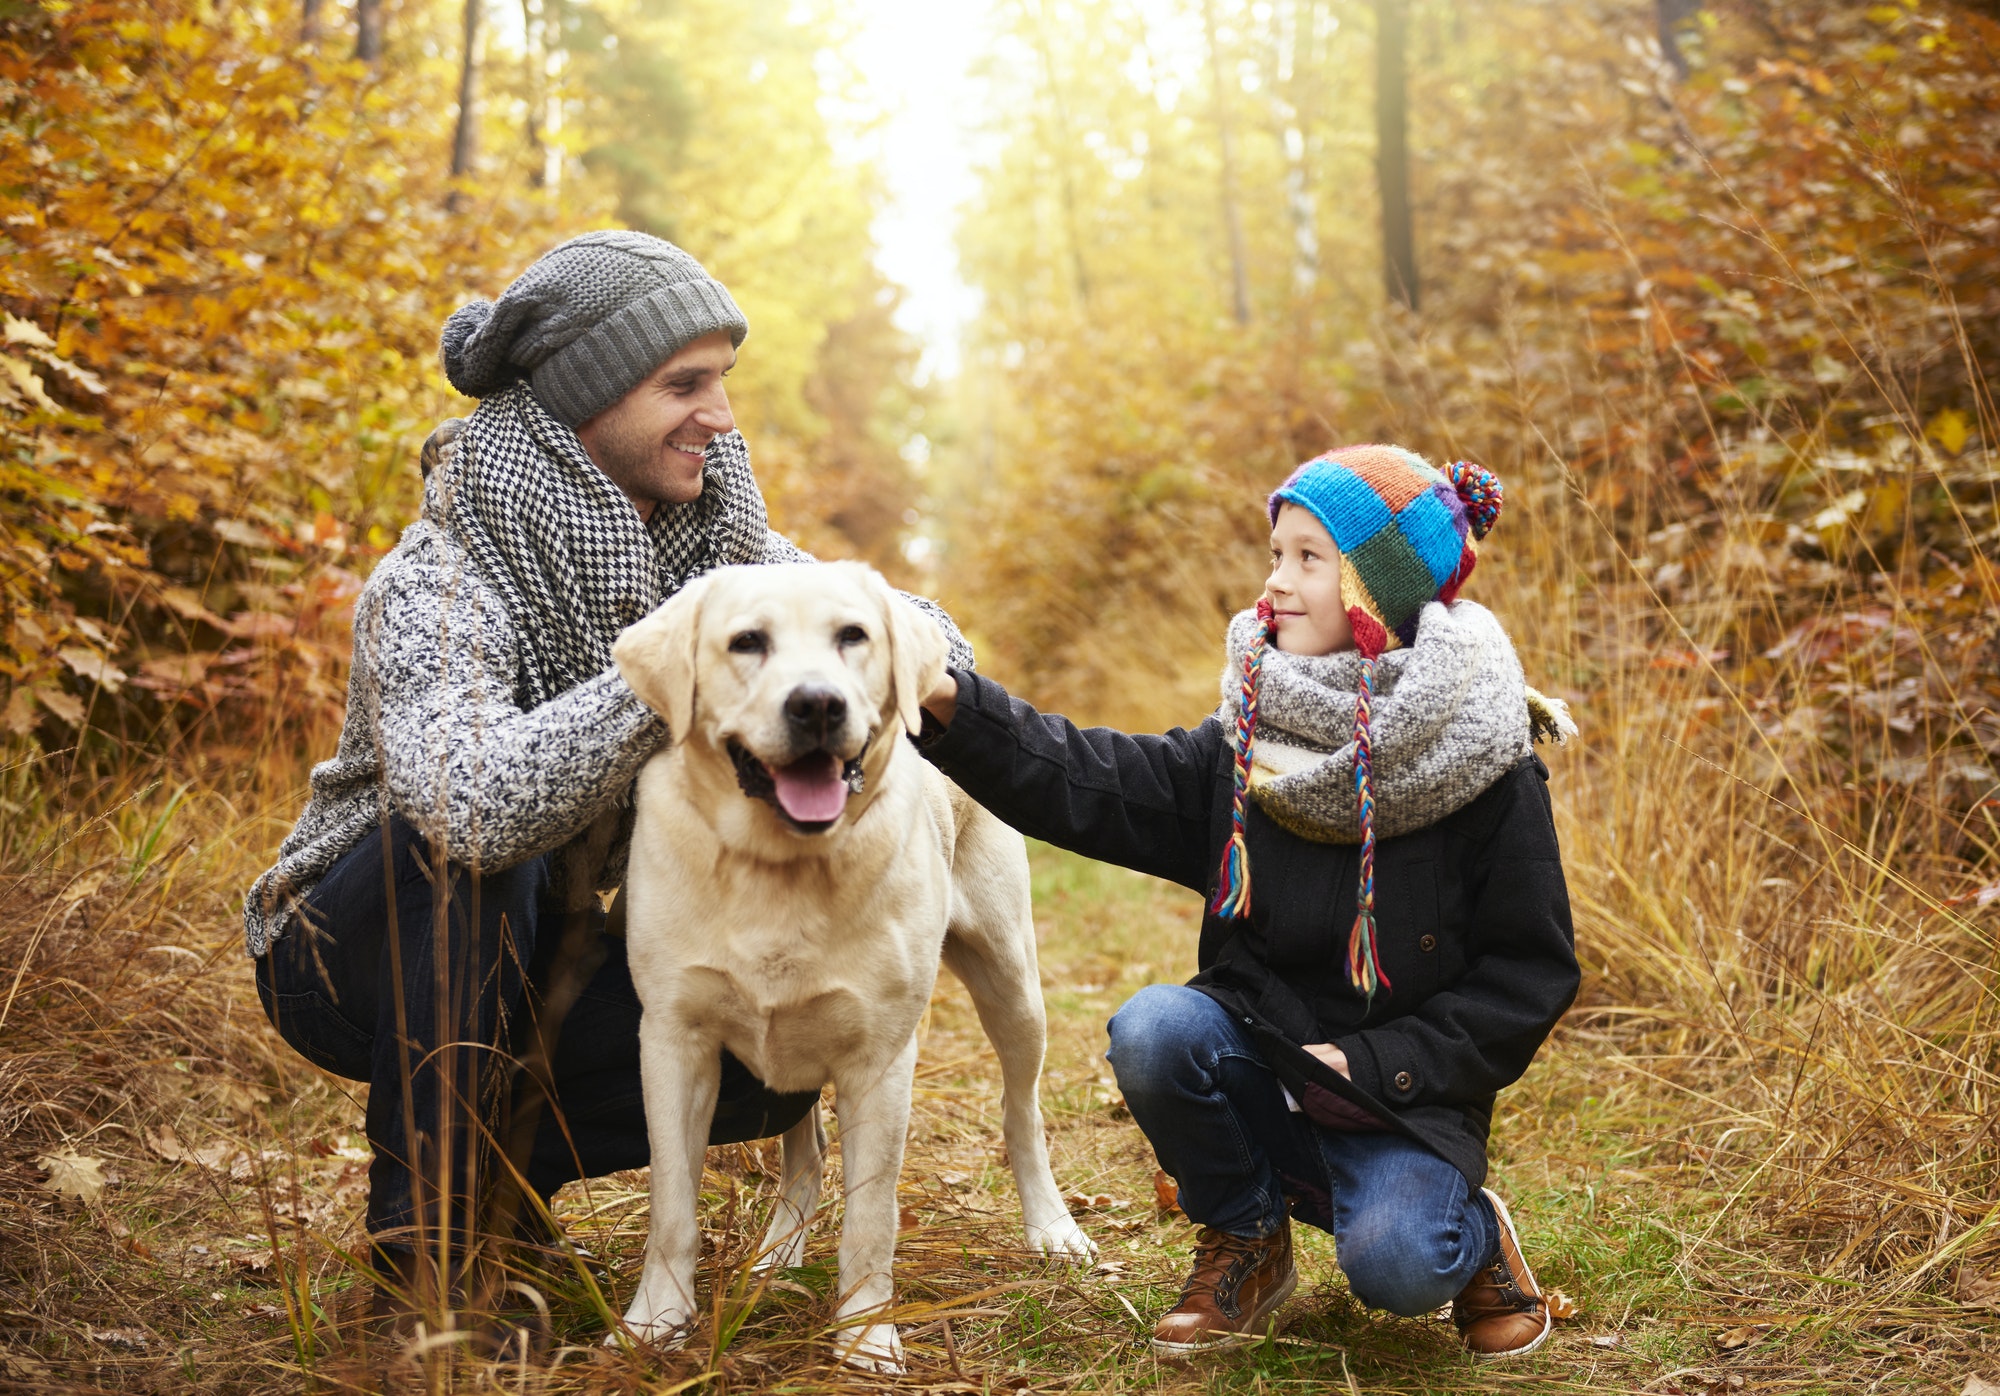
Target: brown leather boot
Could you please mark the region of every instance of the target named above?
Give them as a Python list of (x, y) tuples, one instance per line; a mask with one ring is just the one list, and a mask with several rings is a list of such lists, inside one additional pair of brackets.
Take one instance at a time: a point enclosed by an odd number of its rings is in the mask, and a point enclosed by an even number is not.
[(1526, 1355), (1542, 1345), (1553, 1328), (1550, 1309), (1523, 1255), (1517, 1233), (1505, 1204), (1489, 1188), (1481, 1191), (1492, 1205), (1500, 1225), (1500, 1247), (1492, 1262), (1457, 1296), (1452, 1305), (1452, 1318), (1468, 1350), (1479, 1360)]
[(1157, 1323), (1150, 1348), (1162, 1357), (1181, 1358), (1256, 1341), (1266, 1332), (1276, 1311), (1296, 1286), (1289, 1218), (1276, 1233), (1264, 1238), (1240, 1237), (1205, 1227), (1198, 1233), (1193, 1266), (1177, 1306)]

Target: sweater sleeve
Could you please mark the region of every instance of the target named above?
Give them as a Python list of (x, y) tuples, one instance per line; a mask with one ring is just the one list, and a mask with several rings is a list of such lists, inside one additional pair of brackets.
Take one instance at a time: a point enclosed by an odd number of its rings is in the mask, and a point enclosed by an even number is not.
[(924, 744), (925, 754), (970, 796), (1018, 831), (1077, 853), (1203, 890), (1212, 872), (1208, 832), (1222, 732), (1212, 721), (1191, 732), (1177, 728), (1163, 735), (1132, 735), (1105, 728), (1080, 729), (1061, 715), (1042, 714), (985, 676), (957, 669), (958, 701), (952, 724)]
[(1570, 911), (1549, 796), (1537, 765), (1523, 764), (1508, 779), (1497, 821), (1471, 865), (1471, 932), (1467, 967), (1455, 985), (1429, 998), (1411, 1014), (1335, 1039), (1347, 1056), (1354, 1083), (1397, 1106), (1476, 1103), (1518, 1079), (1575, 997), (1580, 983)]
[(429, 562), (412, 561), (378, 571), (355, 641), (371, 645), (378, 682), (373, 697), (384, 788), (391, 808), (422, 830), (442, 834), (452, 858), (492, 868), (507, 867), (564, 843), (624, 796), (639, 768), (665, 737), (664, 727), (613, 668), (530, 710), (521, 710), (514, 697), (519, 645), (515, 629), (496, 598), (468, 572)]
[[(969, 669), (975, 667), (975, 654), (955, 622), (940, 604), (929, 598), (899, 591), (899, 595), (930, 617), (945, 634), (948, 644), (948, 663), (952, 668)], [(815, 562), (816, 558), (776, 531), (769, 531), (763, 561), (768, 563)]]

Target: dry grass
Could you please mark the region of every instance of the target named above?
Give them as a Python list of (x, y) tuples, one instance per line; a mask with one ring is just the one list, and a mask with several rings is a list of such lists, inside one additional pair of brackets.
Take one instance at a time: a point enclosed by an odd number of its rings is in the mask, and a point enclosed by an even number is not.
[[(946, 981), (927, 1029), (908, 1169), (899, 1273), (915, 1390), (1458, 1390), (1516, 1387), (1612, 1391), (1937, 1389), (2000, 1370), (1990, 1309), (1960, 1302), (1997, 1263), (1983, 1062), (1970, 1062), (1981, 930), (1952, 917), (1845, 922), (1834, 891), (1799, 893), (1802, 854), (1766, 851), (1755, 820), (1709, 804), (1699, 762), (1619, 784), (1616, 743), (1601, 740), (1556, 760), (1590, 990), (1524, 1083), (1504, 1097), (1496, 1161), (1544, 1280), (1577, 1298), (1580, 1313), (1540, 1355), (1504, 1369), (1473, 1368), (1444, 1324), (1367, 1315), (1347, 1293), (1323, 1237), (1302, 1245), (1306, 1282), (1277, 1343), (1186, 1370), (1154, 1363), (1138, 1339), (1176, 1289), (1186, 1226), (1154, 1210), (1149, 1151), (1117, 1107), (1102, 1054), (1102, 1020), (1135, 988), (1190, 972), (1193, 899), (1183, 892), (1044, 850), (1035, 859), (1052, 1039), (1045, 1090), (1058, 1179), (1099, 1202), (1085, 1213), (1104, 1262), (1088, 1275), (1051, 1268), (1023, 1253), (997, 1129), (997, 1080), (964, 994)], [(359, 1099), (292, 1057), (262, 1024), (237, 947), (232, 900), (262, 845), (218, 802), (182, 804), (162, 826), (164, 787), (36, 852), (18, 844), (0, 926), (10, 1003), (0, 1029), (0, 1110), (8, 1141), (0, 1187), (0, 1385), (23, 1390), (359, 1390), (377, 1383), (342, 1350), (337, 1330), (360, 1210)], [(405, 1383), (433, 1390), (854, 1390), (886, 1386), (833, 1368), (827, 1336), (837, 1200), (820, 1217), (806, 1267), (753, 1294), (742, 1270), (775, 1160), (757, 1149), (713, 1150), (705, 1202), (716, 1298), (694, 1350), (651, 1363), (594, 1346), (636, 1275), (645, 1216), (641, 1180), (629, 1174), (566, 1190), (559, 1211), (570, 1234), (612, 1262), (601, 1296), (576, 1274), (542, 1276), (559, 1350), (547, 1366), (453, 1366), (447, 1349)], [(50, 1193), (35, 1159), (63, 1150), (104, 1161), (105, 1189), (88, 1205)], [(1844, 991), (1783, 967), (1788, 935), (1814, 939), (1843, 974), (1858, 956), (1885, 968)], [(1685, 863), (1672, 841), (1695, 827), (1690, 795), (1717, 836)], [(1688, 872), (1677, 901), (1662, 869)], [(1789, 871), (1790, 893), (1762, 884)]]

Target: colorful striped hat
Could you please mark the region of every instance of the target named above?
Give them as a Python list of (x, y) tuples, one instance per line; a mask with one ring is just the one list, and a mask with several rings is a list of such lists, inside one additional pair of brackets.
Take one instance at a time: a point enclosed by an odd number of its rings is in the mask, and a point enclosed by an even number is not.
[[(1362, 661), (1355, 720), (1355, 770), (1361, 839), (1361, 865), (1357, 915), (1348, 946), (1349, 980), (1371, 1000), (1376, 986), (1391, 987), (1381, 971), (1375, 935), (1371, 709), (1375, 660), (1384, 652), (1414, 644), (1419, 614), (1428, 602), (1452, 602), (1474, 568), (1478, 541), (1488, 533), (1502, 508), (1502, 487), (1490, 471), (1470, 462), (1456, 462), (1441, 471), (1419, 455), (1395, 445), (1369, 444), (1337, 449), (1301, 464), (1267, 502), (1273, 525), (1286, 502), (1307, 509), (1324, 525), (1340, 555), (1342, 599)], [(1231, 833), (1211, 910), (1226, 919), (1248, 915), (1251, 885), (1244, 834), (1262, 658), (1274, 631), (1271, 607), (1266, 600), (1257, 607), (1261, 626), (1244, 659), (1233, 740), (1236, 751)]]

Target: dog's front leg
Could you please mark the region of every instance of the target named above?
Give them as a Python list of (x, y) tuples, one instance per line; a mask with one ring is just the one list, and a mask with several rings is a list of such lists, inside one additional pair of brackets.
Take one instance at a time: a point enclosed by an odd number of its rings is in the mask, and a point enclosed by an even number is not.
[(719, 1089), (721, 1048), (667, 1016), (648, 1010), (640, 1024), (641, 1073), (651, 1157), (650, 1223), (640, 1284), (623, 1322), (638, 1339), (670, 1347), (684, 1343), (695, 1317), (695, 1279), (700, 1247), (697, 1207), (707, 1139)]
[(756, 1269), (764, 1270), (803, 1266), (807, 1233), (819, 1201), (827, 1144), (818, 1103), (782, 1136), (783, 1174), (771, 1220), (759, 1249)]
[(841, 1360), (864, 1370), (898, 1375), (902, 1370), (900, 1341), (895, 1327), (882, 1316), (893, 1300), (892, 1264), (899, 1219), (897, 1188), (906, 1142), (917, 1048), (914, 1035), (893, 1059), (836, 1073), (836, 1115), (840, 1126), (845, 1212), (839, 1249), (839, 1281), (842, 1297), (835, 1314)]

